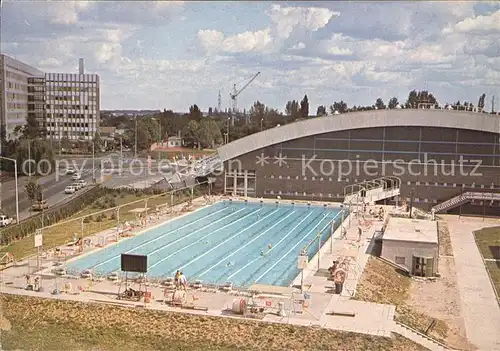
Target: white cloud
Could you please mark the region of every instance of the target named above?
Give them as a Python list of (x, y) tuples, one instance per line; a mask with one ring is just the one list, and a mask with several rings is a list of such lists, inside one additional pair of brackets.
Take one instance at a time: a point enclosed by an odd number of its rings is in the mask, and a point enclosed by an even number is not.
[(197, 32), (197, 37), (202, 46), (208, 51), (222, 51), (232, 53), (246, 52), (255, 51), (259, 52), (264, 50), (271, 44), (272, 40), (269, 29), (261, 30), (253, 32), (249, 31), (225, 38), (224, 34), (218, 30), (201, 30)]
[(290, 50), (301, 50), (306, 48), (306, 45), (302, 42), (300, 42), (296, 44), (291, 47)]
[(297, 27), (310, 31), (315, 31), (326, 26), (332, 17), (339, 16), (339, 13), (330, 10), (326, 8), (308, 7), (310, 8), (302, 7), (284, 7), (280, 5), (272, 5), (269, 14), (271, 20), (275, 23), (277, 36), (280, 38), (288, 38), (291, 34), (293, 30)]
[(63, 2), (54, 2), (49, 6), (47, 6), (48, 13), (51, 18), (51, 23), (58, 24), (70, 25), (78, 23), (79, 17), (80, 12), (84, 12), (90, 9), (92, 5), (92, 3), (88, 1), (65, 1)]
[(500, 36), (500, 10), (497, 11), (488, 15), (482, 15), (474, 17), (467, 18), (449, 27), (446, 27), (443, 31), (444, 34), (457, 33), (473, 33), (477, 34), (486, 33), (498, 33)]

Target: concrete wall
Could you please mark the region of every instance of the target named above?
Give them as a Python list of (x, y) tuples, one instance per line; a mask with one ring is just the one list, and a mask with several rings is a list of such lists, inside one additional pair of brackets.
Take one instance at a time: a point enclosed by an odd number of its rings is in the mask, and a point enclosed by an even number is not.
[(412, 272), (412, 266), (413, 256), (426, 257), (434, 257), (434, 266), (433, 271), (435, 274), (438, 270), (438, 244), (423, 243), (403, 241), (383, 240), (382, 245), (382, 254), (380, 256), (392, 262), (396, 263), (395, 257), (405, 257), (405, 264), (399, 264), (402, 266), (406, 267), (411, 274)]
[[(412, 189), (414, 189), (414, 202), (416, 206), (426, 210), (465, 191), (492, 192), (500, 192), (500, 147), (497, 133), (465, 129), (408, 126), (390, 126), (370, 128), (345, 130), (309, 136), (272, 145), (247, 153), (225, 162), (225, 170), (241, 166), (242, 170), (256, 171), (256, 188), (258, 197), (273, 197), (280, 196), (285, 199), (294, 199), (320, 201), (342, 201), (344, 197), (344, 188), (349, 185), (386, 175), (398, 175), (402, 181), (401, 195), (398, 200), (405, 199), (409, 202)], [(500, 215), (500, 202), (486, 203), (477, 202), (463, 206), (463, 213), (474, 213), (492, 215)], [(219, 176), (215, 185), (219, 190), (223, 189), (224, 176)], [(382, 201), (390, 205), (396, 203), (396, 199)], [(351, 163), (352, 169), (348, 174), (347, 160)], [(264, 164), (258, 162), (263, 156), (265, 160)], [(280, 154), (284, 162), (278, 163)]]

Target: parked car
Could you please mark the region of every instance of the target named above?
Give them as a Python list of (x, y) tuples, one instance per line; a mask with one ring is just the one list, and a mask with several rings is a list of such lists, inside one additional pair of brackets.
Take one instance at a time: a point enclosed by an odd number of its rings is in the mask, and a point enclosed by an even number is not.
[(77, 173), (75, 173), (74, 175), (73, 173), (72, 180), (79, 180), (81, 179), (81, 175)]
[(87, 181), (81, 179), (81, 180), (76, 181), (77, 184), (80, 184), (80, 187), (83, 188), (87, 186), (88, 185)]
[(70, 185), (66, 187), (64, 191), (67, 194), (71, 194), (75, 193), (76, 189), (77, 190), (74, 186)]
[(80, 183), (76, 182), (72, 183), (71, 186), (75, 188), (76, 191), (80, 190), (82, 187)]
[(4, 227), (12, 223), (13, 222), (13, 218), (8, 217), (5, 215), (0, 215), (0, 227)]
[(41, 200), (43, 201), (37, 201), (33, 203), (32, 208), (33, 211), (41, 211), (49, 208), (49, 205), (46, 200)]
[(75, 172), (76, 172), (74, 168), (70, 167), (66, 169), (66, 174), (69, 175), (75, 174)]

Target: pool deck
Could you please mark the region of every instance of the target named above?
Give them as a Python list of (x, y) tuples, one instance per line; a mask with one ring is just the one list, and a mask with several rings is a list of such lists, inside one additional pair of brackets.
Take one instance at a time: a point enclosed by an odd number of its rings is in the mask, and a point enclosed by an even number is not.
[[(334, 234), (333, 239), (328, 239), (316, 256), (312, 258), (304, 271), (304, 287), (310, 298), (304, 306), (304, 296), (298, 288), (292, 297), (284, 296), (268, 295), (255, 299), (259, 306), (265, 307), (267, 312), (260, 321), (274, 323), (287, 323), (306, 326), (314, 326), (338, 330), (390, 337), (392, 332), (400, 333), (431, 350), (442, 350), (437, 345), (414, 333), (403, 331), (394, 321), (395, 306), (352, 300), (359, 279), (369, 256), (366, 251), (373, 233), (383, 222), (373, 219), (366, 220), (358, 219), (353, 212), (344, 222), (347, 233), (346, 238), (340, 238), (340, 227)], [(43, 259), (42, 264), (42, 292), (38, 292), (25, 290), (25, 274), (38, 275), (34, 271), (36, 259), (30, 258), (0, 272), (0, 293), (85, 302), (118, 304), (132, 307), (143, 306), (149, 309), (234, 318), (244, 318), (231, 312), (234, 299), (248, 299), (249, 292), (245, 291), (222, 292), (215, 289), (206, 289), (202, 291), (189, 288), (186, 293), (186, 307), (174, 307), (164, 303), (165, 299), (170, 300), (172, 295), (164, 294), (164, 287), (158, 284), (149, 284), (146, 291), (151, 292), (151, 303), (131, 302), (116, 299), (119, 289), (124, 289), (124, 285), (107, 280), (93, 281), (77, 277), (57, 277), (50, 272), (54, 263), (54, 259)], [(333, 294), (333, 283), (324, 272), (335, 258), (350, 257), (349, 273), (341, 295)], [(170, 215), (158, 217), (147, 226), (137, 231), (138, 234), (175, 218)], [(61, 289), (67, 283), (71, 283), (71, 291), (55, 295), (50, 293), (57, 287)], [(204, 198), (193, 199), (194, 209), (208, 205)], [(284, 304), (287, 317), (278, 316), (277, 311), (280, 302)], [(358, 226), (363, 227), (362, 236), (358, 239)], [(276, 199), (262, 199), (266, 203), (275, 203)], [(182, 204), (173, 207), (178, 210), (186, 204)], [(133, 282), (130, 286), (137, 289), (137, 284)], [(300, 281), (300, 276), (295, 279), (294, 284)], [(201, 307), (205, 310), (197, 310), (192, 307)], [(346, 313), (352, 316), (333, 315)], [(284, 204), (292, 201), (279, 200)], [(393, 208), (388, 206), (386, 213)], [(248, 201), (260, 201), (260, 198)], [(329, 202), (329, 206), (336, 205)], [(320, 259), (318, 268), (318, 254)], [(229, 199), (225, 197), (219, 199)]]

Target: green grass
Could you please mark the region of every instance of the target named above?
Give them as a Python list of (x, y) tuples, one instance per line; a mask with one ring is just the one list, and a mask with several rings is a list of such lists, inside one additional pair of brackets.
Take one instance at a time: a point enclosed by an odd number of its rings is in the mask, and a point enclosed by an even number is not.
[[(484, 228), (480, 230), (475, 232), (475, 237), (478, 248), (482, 255), (484, 259), (493, 259), (500, 260), (500, 227), (491, 227), (489, 228)], [(492, 262), (494, 261), (486, 261), (485, 265), (490, 275), (497, 292), (497, 299), (500, 299), (500, 261)]]
[(379, 350), (392, 350), (405, 351), (426, 349), (398, 335), (391, 338), (282, 324), (270, 324), (257, 321), (246, 321), (220, 317), (202, 316), (114, 306), (9, 295), (0, 295), (0, 302), (3, 307), (2, 350), (105, 350), (113, 351), (138, 349), (142, 351), (157, 350)]
[[(44, 250), (56, 247), (72, 241), (74, 233), (77, 233), (79, 237), (82, 237), (82, 221), (74, 219), (104, 210), (104, 209), (126, 204), (152, 196), (149, 194), (144, 194), (138, 195), (121, 193), (123, 194), (113, 193), (104, 196), (74, 215), (62, 221), (58, 224), (43, 231), (43, 246)], [(93, 215), (92, 220), (83, 222), (83, 237), (92, 235), (97, 233), (117, 226), (116, 210), (108, 210), (100, 215)], [(1, 248), (0, 253), (5, 252), (11, 252), (17, 260), (27, 257), (36, 253), (33, 241), (33, 236), (29, 236), (14, 242), (7, 246)], [(120, 210), (120, 223), (127, 221), (131, 221), (135, 219), (135, 214), (128, 212), (135, 208), (144, 207), (144, 202), (139, 202), (134, 204), (123, 206)], [(148, 200), (148, 209), (154, 210), (157, 205), (163, 205), (170, 202), (170, 194)], [(174, 195), (174, 203), (177, 204), (185, 201), (190, 198), (187, 194), (182, 196)], [(99, 220), (96, 218), (100, 216)]]
[(484, 259), (500, 259), (500, 252), (498, 252), (498, 256), (494, 258), (491, 248), (493, 247), (497, 247), (497, 250), (500, 250), (500, 227), (491, 227), (489, 228), (484, 228), (480, 230), (475, 232), (475, 236), (477, 245), (482, 254)]

